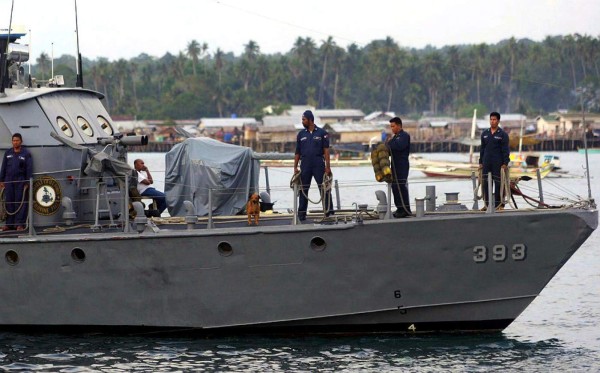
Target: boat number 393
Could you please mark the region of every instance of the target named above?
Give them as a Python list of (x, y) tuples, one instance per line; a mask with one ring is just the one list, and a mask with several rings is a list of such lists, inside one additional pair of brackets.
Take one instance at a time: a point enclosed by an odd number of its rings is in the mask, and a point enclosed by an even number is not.
[(473, 249), (473, 260), (477, 263), (484, 263), (490, 260), (497, 262), (503, 262), (507, 260), (520, 261), (525, 260), (527, 255), (527, 248), (525, 244), (521, 243), (518, 243), (511, 246), (500, 244), (489, 248), (483, 245), (475, 246)]

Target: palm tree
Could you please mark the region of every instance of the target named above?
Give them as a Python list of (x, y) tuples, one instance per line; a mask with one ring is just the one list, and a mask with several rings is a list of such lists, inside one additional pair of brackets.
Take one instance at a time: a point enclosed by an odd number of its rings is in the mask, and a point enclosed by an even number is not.
[(220, 89), (222, 82), (222, 73), (224, 66), (224, 61), (223, 56), (224, 58), (224, 52), (219, 48), (218, 48), (214, 55), (215, 63), (215, 68), (217, 72), (218, 78), (218, 85), (219, 89)]
[(196, 75), (196, 65), (198, 62), (201, 51), (200, 44), (194, 39), (189, 42), (187, 46), (187, 55), (192, 59), (193, 73), (195, 77)]
[(240, 65), (240, 69), (243, 76), (244, 86), (244, 91), (247, 92), (248, 90), (249, 84), (254, 72), (256, 69), (256, 62), (260, 53), (260, 47), (255, 41), (251, 40), (244, 47), (244, 52), (242, 56), (242, 60)]
[(134, 62), (130, 62), (129, 70), (131, 75), (132, 86), (134, 99), (134, 105), (136, 113), (139, 113), (140, 109), (139, 108), (139, 102), (137, 94), (137, 89), (136, 85), (138, 69), (138, 64)]
[(44, 52), (42, 52), (36, 61), (38, 66), (41, 71), (42, 75), (42, 80), (45, 80), (45, 75), (48, 63), (49, 63), (49, 59), (48, 55)]
[(128, 64), (126, 60), (121, 58), (115, 63), (115, 67), (116, 73), (118, 80), (118, 104), (122, 101), (125, 95), (125, 77), (128, 76)]
[(346, 60), (344, 50), (341, 48), (336, 46), (333, 50), (332, 54), (333, 68), (335, 77), (334, 78), (333, 100), (333, 104), (334, 108), (338, 108), (338, 96), (339, 78), (343, 67)]
[(438, 95), (443, 83), (442, 75), (440, 70), (441, 64), (441, 56), (438, 51), (433, 51), (424, 56), (423, 63), (423, 69), (425, 81), (429, 95), (429, 109), (432, 113), (437, 114), (438, 108)]
[(382, 87), (387, 94), (387, 100), (386, 111), (390, 111), (392, 103), (394, 89), (398, 87), (399, 82), (405, 70), (406, 53), (402, 51), (394, 40), (389, 36), (382, 42), (377, 42), (373, 43), (374, 50), (368, 56), (372, 69), (370, 69), (375, 83)]
[(324, 98), (325, 84), (327, 73), (327, 66), (329, 58), (333, 52), (336, 45), (334, 41), (332, 36), (329, 36), (323, 43), (320, 48), (320, 50), (323, 56), (323, 62), (321, 82), (319, 89), (318, 102), (318, 107), (323, 107), (324, 103)]

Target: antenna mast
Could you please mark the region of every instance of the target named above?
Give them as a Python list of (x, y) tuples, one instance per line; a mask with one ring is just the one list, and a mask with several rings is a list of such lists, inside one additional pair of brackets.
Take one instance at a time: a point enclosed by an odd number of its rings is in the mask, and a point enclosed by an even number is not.
[(83, 87), (83, 80), (82, 65), (82, 61), (81, 54), (79, 48), (79, 42), (78, 25), (77, 0), (74, 0), (75, 8), (76, 37), (77, 51), (77, 68), (76, 87), (84, 88)]
[(5, 96), (5, 88), (7, 84), (8, 76), (7, 71), (7, 64), (9, 47), (10, 41), (10, 37), (12, 26), (12, 20), (14, 4), (14, 0), (12, 0), (8, 33), (6, 41), (6, 47), (4, 51), (0, 51), (1, 56), (0, 57), (0, 96)]
[(588, 154), (587, 138), (587, 134), (585, 120), (585, 114), (584, 95), (586, 91), (584, 87), (579, 90), (580, 94), (580, 98), (582, 113), (583, 135), (583, 139), (585, 152), (586, 170), (587, 177), (588, 193), (588, 199), (592, 202), (591, 186), (590, 181), (590, 172)]

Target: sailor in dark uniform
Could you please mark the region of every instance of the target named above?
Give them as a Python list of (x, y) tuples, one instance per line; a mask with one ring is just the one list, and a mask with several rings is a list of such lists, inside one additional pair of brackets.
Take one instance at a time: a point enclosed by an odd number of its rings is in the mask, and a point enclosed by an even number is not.
[(491, 171), (494, 185), (495, 208), (502, 208), (500, 192), (501, 180), (501, 169), (507, 169), (509, 162), (509, 135), (499, 127), (500, 119), (500, 115), (497, 111), (490, 114), (490, 128), (483, 131), (481, 137), (481, 143), (479, 163), (479, 168), (483, 170), (483, 179), (482, 183), (485, 205), (488, 206), (488, 173)]
[(394, 203), (397, 209), (392, 215), (397, 218), (403, 218), (412, 214), (410, 206), (407, 182), (409, 171), (410, 137), (410, 135), (402, 129), (402, 122), (399, 117), (395, 117), (390, 120), (390, 125), (393, 135), (386, 144), (390, 152), (392, 161), (391, 167), (392, 171), (392, 190), (394, 198)]
[(28, 199), (25, 191), (29, 185), (29, 180), (32, 176), (33, 170), (33, 163), (31, 154), (26, 148), (22, 146), (22, 135), (16, 132), (12, 137), (12, 144), (13, 148), (6, 151), (4, 155), (0, 172), (0, 187), (4, 187), (4, 195), (7, 214), (6, 224), (2, 228), (3, 231), (13, 229), (20, 230), (24, 230), (27, 218), (28, 208)]
[[(302, 191), (299, 195), (298, 217), (300, 221), (305, 220), (307, 212), (308, 203), (307, 196), (313, 176), (321, 193), (324, 174), (331, 175), (329, 145), (329, 135), (325, 130), (316, 126), (314, 122), (314, 115), (309, 109), (303, 113), (302, 122), (304, 129), (299, 132), (297, 136), (297, 140), (294, 163), (294, 173), (298, 173), (298, 165), (300, 161), (300, 177), (302, 185)], [(333, 205), (330, 190), (321, 198), (325, 198), (326, 208), (326, 216), (333, 215)]]

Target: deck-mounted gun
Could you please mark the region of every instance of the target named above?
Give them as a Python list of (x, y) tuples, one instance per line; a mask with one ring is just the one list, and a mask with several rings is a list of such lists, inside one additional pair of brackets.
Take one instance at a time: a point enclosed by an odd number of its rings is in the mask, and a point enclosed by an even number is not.
[(148, 144), (148, 136), (144, 135), (126, 135), (119, 133), (117, 133), (110, 137), (101, 137), (97, 138), (98, 144), (107, 146), (112, 146), (113, 152), (113, 156), (119, 160), (126, 161), (127, 157), (127, 146), (144, 146)]

